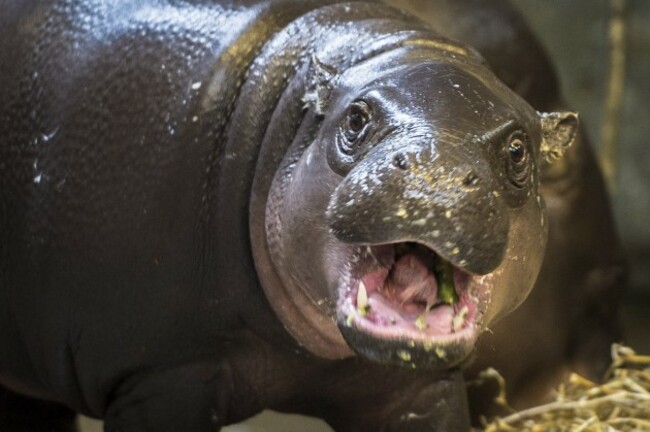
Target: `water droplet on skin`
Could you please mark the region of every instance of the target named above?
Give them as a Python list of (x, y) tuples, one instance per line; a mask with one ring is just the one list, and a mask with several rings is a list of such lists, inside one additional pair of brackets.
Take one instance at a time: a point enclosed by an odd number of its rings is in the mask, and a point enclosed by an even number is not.
[(423, 219), (419, 219), (412, 222), (412, 225), (417, 226), (424, 226), (426, 222), (426, 219), (422, 218)]

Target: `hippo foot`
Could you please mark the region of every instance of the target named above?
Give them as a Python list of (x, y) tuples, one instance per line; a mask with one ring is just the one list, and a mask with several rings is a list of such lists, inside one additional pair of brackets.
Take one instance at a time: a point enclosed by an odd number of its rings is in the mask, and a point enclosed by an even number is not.
[(392, 432), (462, 432), (470, 430), (470, 425), (464, 379), (459, 369), (454, 369), (441, 373), (433, 372), (429, 374), (422, 371), (417, 372), (395, 369), (389, 371), (367, 364), (360, 363), (359, 367), (367, 369), (345, 377), (336, 375), (336, 391), (327, 394), (326, 399), (319, 402), (316, 410), (304, 413), (321, 417), (337, 432), (362, 432), (369, 431)]
[(231, 379), (228, 367), (210, 363), (202, 363), (166, 370), (162, 370), (134, 375), (123, 382), (114, 394), (105, 416), (105, 432), (215, 432), (229, 422), (227, 409)]
[(32, 399), (12, 392), (0, 387), (0, 431), (5, 432), (76, 432), (77, 430), (75, 421), (76, 413), (69, 409), (61, 405), (55, 403)]

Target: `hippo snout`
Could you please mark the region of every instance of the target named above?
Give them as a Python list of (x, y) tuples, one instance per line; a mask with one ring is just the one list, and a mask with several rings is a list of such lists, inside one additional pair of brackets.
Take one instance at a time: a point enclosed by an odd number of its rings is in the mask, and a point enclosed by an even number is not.
[(376, 244), (402, 242), (417, 242), (429, 247), (458, 267), (475, 274), (486, 274), (492, 271), (501, 263), (507, 245), (509, 224), (507, 207), (488, 171), (477, 169), (476, 164), (456, 155), (452, 152), (440, 153), (433, 144), (423, 145), (410, 144), (402, 147), (387, 145), (376, 148), (349, 173), (338, 186), (328, 206), (328, 221), (334, 235), (341, 241), (353, 244)]

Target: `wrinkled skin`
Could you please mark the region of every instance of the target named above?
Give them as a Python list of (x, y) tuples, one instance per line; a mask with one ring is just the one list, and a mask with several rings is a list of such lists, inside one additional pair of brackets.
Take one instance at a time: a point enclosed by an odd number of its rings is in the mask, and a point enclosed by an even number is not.
[[(338, 431), (459, 431), (470, 427), (461, 364), (467, 364), (481, 331), (494, 327), (494, 335), (480, 340), (474, 368), (486, 363), (504, 367), (522, 401), (542, 395), (549, 378), (538, 374), (541, 387), (519, 385), (544, 360), (549, 376), (591, 357), (602, 359), (615, 327), (615, 300), (596, 310), (615, 284), (615, 242), (601, 189), (585, 189), (582, 178), (601, 185), (587, 146), (579, 137), (565, 159), (546, 165), (576, 140), (576, 115), (561, 110), (550, 78), (536, 70), (544, 55), (533, 55), (533, 69), (519, 68), (502, 46), (513, 41), (469, 31), (479, 10), (503, 21), (503, 28), (520, 28), (519, 18), (499, 3), (480, 10), (472, 2), (401, 2), (396, 6), (417, 12), (438, 34), (412, 16), (383, 5), (329, 1), (143, 2), (58, 1), (0, 2), (0, 354), (0, 430), (7, 431), (73, 431), (73, 410), (105, 419), (106, 431), (211, 431), (267, 408), (321, 416)], [(555, 333), (529, 325), (530, 309), (559, 326)], [(579, 241), (607, 248), (598, 256), (563, 246)], [(495, 76), (479, 54), (467, 46), (441, 38), (440, 33), (477, 47), (494, 67)], [(456, 300), (443, 301), (444, 279), (453, 280)], [(538, 290), (514, 313), (532, 289), (541, 267), (540, 284), (558, 291)], [(581, 215), (603, 214), (593, 225), (579, 224)], [(556, 293), (567, 286), (578, 288), (570, 298)], [(571, 223), (581, 227), (565, 237), (562, 230)], [(592, 226), (604, 233), (597, 240), (590, 235)], [(581, 339), (594, 322), (599, 331)], [(516, 47), (534, 43), (524, 38)]]

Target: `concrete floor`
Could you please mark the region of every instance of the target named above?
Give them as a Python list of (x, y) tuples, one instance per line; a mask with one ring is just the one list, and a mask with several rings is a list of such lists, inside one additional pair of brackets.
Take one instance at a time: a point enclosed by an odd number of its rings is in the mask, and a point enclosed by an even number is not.
[[(266, 411), (241, 424), (228, 426), (229, 427), (222, 428), (221, 432), (333, 432), (333, 430), (322, 420), (295, 415), (287, 415)], [(102, 422), (86, 418), (80, 418), (81, 432), (102, 432)]]

